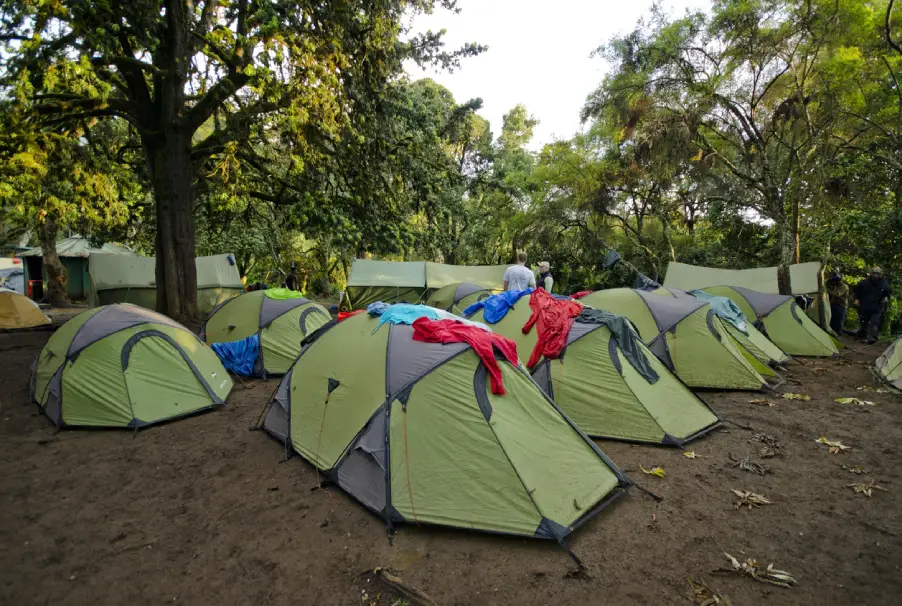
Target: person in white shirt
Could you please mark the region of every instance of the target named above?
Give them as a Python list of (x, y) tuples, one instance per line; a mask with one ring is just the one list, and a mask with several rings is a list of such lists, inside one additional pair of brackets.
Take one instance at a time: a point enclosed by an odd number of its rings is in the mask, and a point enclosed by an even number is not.
[(508, 267), (504, 275), (504, 289), (507, 291), (518, 291), (536, 287), (536, 281), (534, 273), (526, 266), (527, 256), (525, 252), (521, 251), (517, 253), (517, 265)]
[(550, 264), (546, 261), (539, 262), (539, 278), (538, 280), (539, 286), (551, 294), (554, 281), (550, 269)]

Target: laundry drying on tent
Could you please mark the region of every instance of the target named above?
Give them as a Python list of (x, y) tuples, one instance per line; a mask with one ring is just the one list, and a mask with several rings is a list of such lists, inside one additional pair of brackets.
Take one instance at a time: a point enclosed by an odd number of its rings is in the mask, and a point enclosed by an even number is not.
[(214, 353), (184, 326), (160, 314), (129, 304), (117, 304), (89, 309), (74, 317), (54, 333), (38, 356), (32, 378), (32, 397), (41, 411), (58, 427), (82, 426), (139, 428), (180, 417), (224, 404), (232, 388), (232, 381)]
[(249, 362), (254, 376), (278, 375), (286, 373), (301, 351), (301, 342), (306, 336), (331, 320), (331, 315), (324, 307), (302, 296), (299, 292), (286, 289), (270, 289), (243, 293), (226, 301), (215, 308), (200, 331), (201, 339), (210, 344), (217, 344), (217, 352), (223, 352), (223, 360), (229, 363), (233, 371), (244, 374)]
[(415, 327), (391, 323), (374, 332), (377, 320), (361, 313), (332, 326), (305, 348), (264, 411), (262, 428), (315, 466), (330, 480), (385, 520), (390, 530), (398, 523), (433, 524), (560, 541), (626, 489), (630, 480), (538, 390), (524, 369), (503, 359), (498, 361), (507, 395), (492, 394), (486, 367), (467, 342), (435, 343), (414, 340)]
[(767, 386), (765, 379), (739, 348), (709, 304), (691, 297), (664, 297), (646, 291), (621, 288), (593, 292), (580, 300), (584, 304), (627, 317), (631, 321), (650, 350), (687, 385), (697, 388), (757, 390)]
[[(632, 326), (622, 317), (581, 306), (579, 313), (569, 324), (563, 349), (551, 349), (554, 359), (542, 356), (532, 370), (533, 379), (584, 432), (594, 437), (679, 446), (708, 432), (719, 424), (718, 416), (685, 385), (665, 367), (641, 341)], [(534, 313), (532, 298), (541, 296), (542, 290), (524, 297), (498, 322), (492, 325), (492, 330), (516, 342), (521, 357), (534, 350), (542, 338), (539, 333), (547, 322), (543, 321), (524, 334), (523, 329)], [(540, 309), (555, 306), (569, 309), (578, 303), (546, 300)], [(469, 319), (482, 320), (485, 310), (479, 310)]]
[(770, 378), (779, 376), (770, 367), (786, 363), (791, 360), (789, 356), (764, 336), (746, 317), (739, 306), (730, 299), (726, 297), (712, 295), (704, 291), (693, 291), (688, 293), (678, 289), (661, 288), (651, 292), (657, 295), (673, 297), (693, 297), (710, 305), (731, 337), (736, 341), (739, 351), (744, 354), (758, 372), (764, 376)]
[(461, 316), (464, 310), (470, 305), (486, 298), (499, 291), (468, 282), (455, 282), (434, 291), (426, 298), (426, 304)]
[(51, 320), (40, 310), (39, 305), (18, 292), (4, 288), (0, 288), (0, 329), (16, 329), (31, 328), (44, 325), (51, 325)]
[(474, 303), (464, 309), (464, 316), (470, 316), (480, 310), (485, 310), (482, 315), (485, 322), (489, 324), (494, 324), (502, 320), (510, 309), (514, 307), (521, 298), (528, 295), (534, 291), (531, 287), (527, 289), (516, 291), (505, 291)]
[(880, 378), (892, 386), (898, 389), (902, 389), (902, 338), (898, 338), (892, 343), (874, 363), (873, 369)]
[(798, 306), (792, 296), (762, 293), (741, 287), (727, 286), (706, 287), (704, 291), (713, 295), (728, 297), (738, 305), (743, 312), (764, 335), (789, 355), (822, 357), (838, 355), (839, 351), (833, 338), (813, 322)]

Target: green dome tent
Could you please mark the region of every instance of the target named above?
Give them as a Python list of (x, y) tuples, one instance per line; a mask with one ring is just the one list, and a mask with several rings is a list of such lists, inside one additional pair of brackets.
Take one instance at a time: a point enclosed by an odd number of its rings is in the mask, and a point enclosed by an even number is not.
[(37, 359), (32, 379), (32, 397), (41, 411), (59, 427), (70, 426), (118, 427), (139, 428), (186, 415), (223, 404), (232, 388), (232, 382), (216, 355), (185, 327), (166, 317), (146, 309), (128, 304), (116, 304), (87, 310), (68, 321), (50, 338)]
[(490, 296), (495, 292), (491, 289), (467, 282), (456, 282), (448, 285), (434, 291), (427, 299), (426, 304), (433, 307), (461, 315), (468, 306)]
[(875, 362), (874, 369), (879, 377), (897, 389), (902, 389), (902, 337), (893, 342)]
[[(650, 381), (637, 371), (624, 354), (611, 330), (605, 325), (574, 322), (568, 336), (566, 348), (558, 359), (541, 359), (533, 370), (533, 377), (540, 386), (582, 431), (594, 437), (679, 446), (708, 432), (719, 424), (717, 415), (672, 373), (639, 341), (641, 350), (658, 376), (657, 381)], [(526, 359), (533, 350), (538, 339), (537, 329), (523, 335), (522, 328), (531, 315), (530, 299), (529, 295), (521, 298), (502, 320), (491, 325), (492, 330), (516, 342), (521, 358)], [(481, 309), (468, 319), (485, 322)]]
[(374, 331), (379, 321), (361, 313), (312, 335), (293, 368), (285, 376), (264, 413), (262, 428), (308, 461), (367, 508), (381, 515), (390, 527), (404, 521), (542, 538), (562, 539), (628, 487), (629, 479), (537, 389), (525, 370), (500, 361), (506, 395), (491, 394), (486, 368), (467, 343), (438, 344), (414, 341), (412, 326), (387, 324)]
[(694, 298), (672, 298), (657, 296), (646, 291), (619, 288), (593, 292), (579, 300), (584, 304), (624, 316), (630, 319), (651, 351), (686, 384), (695, 388), (757, 390), (767, 386), (766, 381), (739, 350), (710, 305)]
[[(746, 318), (743, 324), (744, 331), (728, 320), (721, 318), (724, 327), (733, 339), (737, 342), (739, 351), (745, 355), (759, 373), (767, 377), (777, 377), (777, 374), (769, 366), (783, 364), (792, 359), (788, 355), (768, 339)], [(691, 293), (677, 289), (660, 288), (650, 292), (656, 295), (674, 297), (696, 297)], [(699, 300), (706, 301), (702, 290)], [(710, 295), (712, 299), (716, 296)]]
[(331, 315), (324, 307), (305, 298), (298, 292), (285, 289), (271, 289), (244, 293), (226, 301), (214, 309), (201, 330), (201, 339), (208, 344), (237, 341), (259, 334), (259, 353), (253, 372), (258, 376), (275, 374), (280, 375), (286, 373), (301, 351), (301, 342), (306, 336), (331, 320)]
[(775, 344), (790, 355), (821, 357), (829, 357), (839, 353), (833, 338), (813, 322), (804, 312), (799, 309), (793, 297), (784, 295), (762, 293), (741, 287), (718, 286), (705, 288), (704, 291), (717, 296), (725, 296), (734, 301), (748, 318)]

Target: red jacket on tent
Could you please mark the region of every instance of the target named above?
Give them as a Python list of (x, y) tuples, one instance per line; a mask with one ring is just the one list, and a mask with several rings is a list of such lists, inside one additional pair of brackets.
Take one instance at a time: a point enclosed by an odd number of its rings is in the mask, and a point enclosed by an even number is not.
[(552, 359), (559, 357), (566, 345), (568, 335), (575, 318), (582, 309), (582, 305), (574, 301), (566, 300), (557, 300), (544, 290), (540, 288), (533, 292), (530, 299), (531, 316), (522, 328), (522, 332), (526, 334), (536, 325), (538, 340), (527, 363), (527, 367), (532, 368), (537, 364), (542, 356)]

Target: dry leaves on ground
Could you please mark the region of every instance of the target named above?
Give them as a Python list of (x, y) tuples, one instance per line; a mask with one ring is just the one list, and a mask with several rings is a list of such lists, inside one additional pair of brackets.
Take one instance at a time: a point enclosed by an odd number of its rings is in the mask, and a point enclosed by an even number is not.
[(779, 451), (765, 445), (760, 448), (758, 452), (758, 456), (763, 459), (776, 457), (780, 454)]
[(733, 506), (738, 510), (745, 506), (746, 506), (750, 509), (773, 503), (762, 495), (753, 492), (731, 489), (734, 494), (739, 497), (739, 501)]
[(785, 571), (775, 569), (773, 563), (769, 564), (766, 569), (762, 569), (757, 561), (753, 559), (748, 559), (742, 563), (728, 553), (723, 553), (730, 561), (732, 567), (732, 571), (743, 575), (747, 575), (758, 581), (771, 584), (782, 587), (789, 588), (797, 584), (797, 580)]
[(740, 460), (735, 458), (732, 453), (728, 453), (729, 458), (733, 463), (735, 467), (739, 467), (741, 470), (758, 475), (765, 475), (769, 470), (769, 468), (751, 460), (748, 456)]
[(890, 393), (890, 390), (880, 387), (876, 388), (869, 386), (860, 386), (855, 389), (859, 391), (864, 391), (878, 393)]
[(764, 433), (755, 433), (754, 436), (755, 440), (764, 444), (774, 449), (779, 449), (780, 445), (777, 438)]
[(888, 491), (886, 489), (876, 484), (876, 481), (872, 479), (867, 483), (855, 483), (847, 485), (847, 487), (852, 488), (856, 494), (863, 494), (868, 497), (872, 497), (872, 490), (878, 490), (886, 492)]
[(857, 466), (848, 466), (842, 463), (841, 468), (848, 471), (851, 473), (859, 475), (861, 474), (868, 473), (864, 467), (856, 465)]
[(694, 451), (684, 451), (686, 452), (682, 452), (682, 455), (687, 458), (692, 459), (701, 458), (699, 454), (698, 456)]
[(851, 447), (843, 444), (842, 442), (830, 440), (824, 436), (820, 436), (815, 442), (828, 446), (828, 452), (831, 454), (840, 454), (845, 452), (851, 450)]
[(763, 399), (754, 399), (749, 401), (750, 404), (760, 405), (763, 406), (773, 407), (777, 404), (771, 400)]
[(799, 394), (787, 392), (787, 393), (782, 394), (782, 398), (788, 400), (811, 401), (812, 397), (804, 394)]
[(878, 405), (875, 402), (863, 400), (858, 398), (847, 397), (845, 398), (838, 398), (834, 401), (841, 404), (855, 404), (861, 406), (874, 406)]
[(640, 465), (640, 468), (642, 472), (648, 475), (652, 475), (660, 478), (664, 478), (666, 474), (663, 468), (659, 467), (652, 467), (651, 469), (647, 469)]
[(691, 578), (687, 578), (688, 582), (693, 593), (692, 600), (698, 606), (732, 606), (731, 600), (727, 597), (719, 594), (710, 589), (704, 581), (696, 581)]

